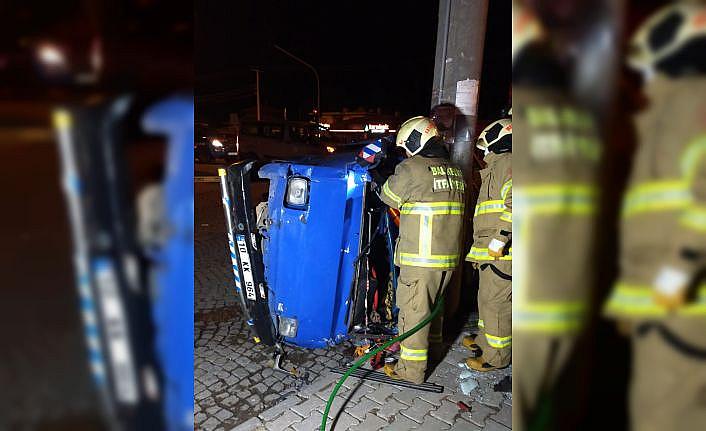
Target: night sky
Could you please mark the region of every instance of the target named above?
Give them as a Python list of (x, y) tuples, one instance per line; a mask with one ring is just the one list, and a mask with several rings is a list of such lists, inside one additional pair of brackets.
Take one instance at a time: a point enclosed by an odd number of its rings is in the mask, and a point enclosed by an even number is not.
[[(202, 121), (224, 121), (230, 112), (255, 105), (255, 73), (249, 69), (256, 67), (261, 70), (261, 99), (263, 104), (279, 107), (287, 107), (290, 118), (301, 117), (312, 108), (314, 79), (311, 71), (274, 48), (274, 44), (279, 45), (316, 67), (321, 79), (321, 110), (327, 111), (361, 107), (382, 109), (386, 112), (399, 111), (403, 117), (428, 113), (432, 87), (438, 12), (438, 0), (416, 2), (394, 1), (232, 1), (202, 0), (195, 3), (196, 36), (195, 43), (197, 114)], [(484, 72), (490, 70), (492, 85), (481, 85), (481, 115), (495, 116), (508, 100), (511, 62), (510, 1), (491, 1), (485, 52)]]

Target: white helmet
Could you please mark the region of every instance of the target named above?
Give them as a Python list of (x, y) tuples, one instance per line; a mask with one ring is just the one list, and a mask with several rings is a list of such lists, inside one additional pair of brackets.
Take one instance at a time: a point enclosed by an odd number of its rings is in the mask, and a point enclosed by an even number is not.
[(649, 17), (634, 34), (629, 46), (627, 62), (629, 66), (641, 72), (648, 77), (653, 75), (655, 70), (660, 62), (677, 53), (698, 38), (706, 38), (706, 5), (692, 1), (671, 4), (662, 8)]
[(412, 156), (417, 154), (421, 151), (431, 138), (439, 136), (436, 126), (429, 117), (418, 116), (407, 120), (400, 127), (396, 137), (396, 145), (405, 149)]
[(505, 118), (496, 121), (487, 126), (481, 133), (478, 138), (476, 143), (476, 147), (487, 152), (489, 151), (491, 146), (498, 144), (506, 144), (508, 140), (511, 140), (512, 134), (512, 125), (510, 119)]

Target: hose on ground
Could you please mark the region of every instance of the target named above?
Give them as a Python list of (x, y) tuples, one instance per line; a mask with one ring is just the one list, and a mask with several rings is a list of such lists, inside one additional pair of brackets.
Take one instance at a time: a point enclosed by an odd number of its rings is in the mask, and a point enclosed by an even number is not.
[(334, 388), (327, 402), (323, 415), (320, 427), (320, 431), (325, 431), (329, 411), (337, 393), (344, 381), (357, 369), (373, 356), (398, 341), (402, 341), (409, 337), (424, 327), (431, 322), (443, 307), (444, 301), (443, 293), (437, 299), (429, 316), (424, 319), (417, 325), (410, 330), (388, 341), (382, 345), (372, 350), (354, 363), (340, 379)]

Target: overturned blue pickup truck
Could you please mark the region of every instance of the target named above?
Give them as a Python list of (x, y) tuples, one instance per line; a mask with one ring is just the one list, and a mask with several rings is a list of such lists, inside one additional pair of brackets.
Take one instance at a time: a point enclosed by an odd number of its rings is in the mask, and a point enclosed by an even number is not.
[[(392, 257), (397, 234), (396, 215), (381, 202), (376, 191), (385, 175), (391, 173), (399, 158), (380, 150), (387, 147), (387, 141), (379, 140), (370, 147), (379, 149), (374, 160), (363, 153), (304, 158), (294, 161), (275, 161), (263, 165), (253, 161), (239, 162), (219, 171), (236, 293), (253, 332), (254, 340), (280, 349), (283, 343), (309, 348), (318, 348), (336, 344), (356, 334), (392, 335), (396, 333), (394, 297), (396, 275)], [(261, 202), (254, 191), (263, 181), (269, 183), (269, 191)]]

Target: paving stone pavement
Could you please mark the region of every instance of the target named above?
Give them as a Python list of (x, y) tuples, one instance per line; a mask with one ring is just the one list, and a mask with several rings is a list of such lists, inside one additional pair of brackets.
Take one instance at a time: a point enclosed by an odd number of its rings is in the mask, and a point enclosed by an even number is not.
[[(218, 184), (200, 183), (195, 185), (196, 194), (195, 289), (195, 357), (194, 361), (195, 428), (201, 430), (254, 430), (263, 431), (318, 430), (328, 397), (340, 376), (327, 370), (332, 365), (345, 365), (351, 358), (352, 346), (348, 343), (326, 349), (308, 350), (288, 347), (290, 364), (309, 372), (307, 380), (271, 370), (271, 358), (264, 347), (254, 343), (241, 313), (233, 290)], [(434, 394), (350, 378), (343, 384), (330, 410), (327, 429), (342, 430), (508, 430), (511, 423), (511, 395), (494, 391), (493, 386), (511, 373), (511, 368), (488, 374), (472, 373), (479, 384), (467, 397), (460, 392), (458, 377), (464, 369), (459, 366), (466, 356), (466, 350), (459, 344), (460, 334), (442, 362), (436, 368), (428, 380), (445, 387), (443, 394)], [(470, 406), (470, 411), (461, 411), (456, 404), (459, 400)]]

